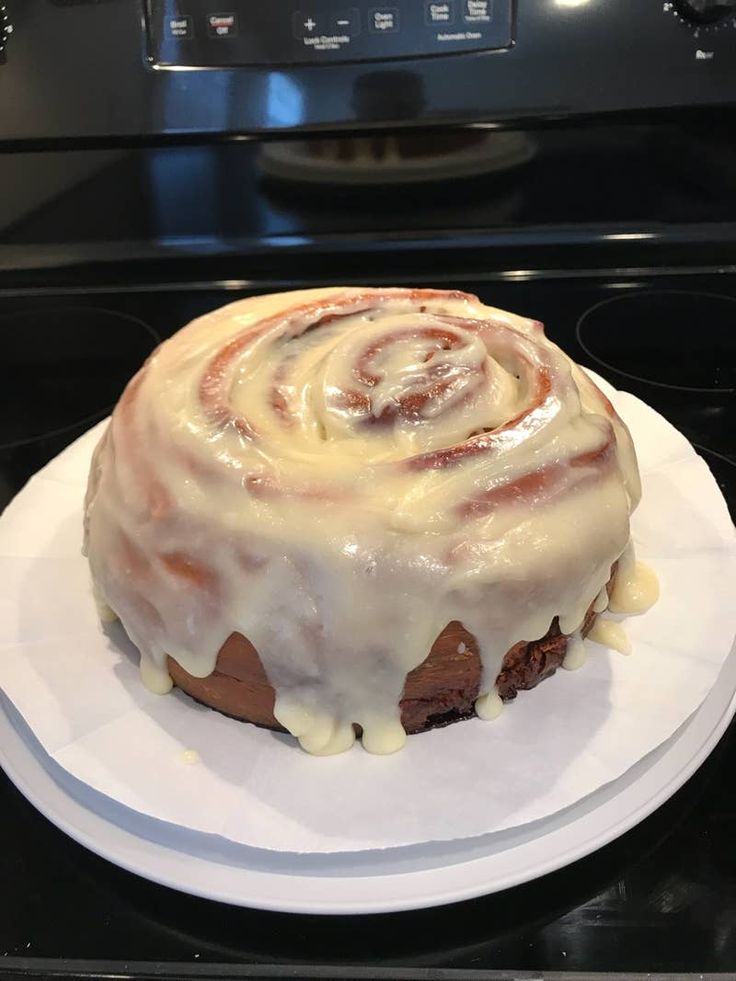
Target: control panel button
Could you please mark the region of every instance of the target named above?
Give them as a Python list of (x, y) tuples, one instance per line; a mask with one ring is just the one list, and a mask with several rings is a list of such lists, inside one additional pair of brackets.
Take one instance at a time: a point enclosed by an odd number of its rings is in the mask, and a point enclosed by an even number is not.
[(463, 6), (463, 20), (467, 23), (473, 23), (477, 24), (490, 23), (492, 18), (493, 6), (493, 0), (462, 0)]
[(425, 23), (431, 26), (438, 25), (446, 25), (454, 23), (455, 15), (455, 4), (454, 0), (444, 0), (444, 2), (438, 2), (438, 0), (434, 0), (425, 3)]
[(207, 20), (208, 28), (208, 32), (211, 37), (222, 38), (231, 38), (237, 36), (237, 15), (234, 13), (209, 14)]
[(189, 15), (184, 15), (177, 17), (170, 17), (165, 20), (165, 34), (167, 38), (184, 39), (191, 39), (194, 35), (193, 18)]
[(338, 11), (331, 17), (330, 32), (339, 35), (346, 35), (350, 37), (356, 37), (360, 32), (360, 16), (357, 8), (349, 8), (347, 9)]
[(398, 8), (392, 7), (384, 7), (380, 8), (372, 8), (369, 13), (369, 28), (372, 33), (386, 34), (391, 33), (397, 33), (399, 30), (399, 12)]
[(325, 33), (324, 26), (315, 13), (307, 11), (298, 11), (293, 14), (292, 21), (292, 27), (294, 36), (299, 39), (316, 36), (322, 33)]
[(6, 47), (9, 39), (13, 32), (13, 25), (10, 20), (9, 14), (5, 3), (0, 0), (0, 66), (7, 63)]

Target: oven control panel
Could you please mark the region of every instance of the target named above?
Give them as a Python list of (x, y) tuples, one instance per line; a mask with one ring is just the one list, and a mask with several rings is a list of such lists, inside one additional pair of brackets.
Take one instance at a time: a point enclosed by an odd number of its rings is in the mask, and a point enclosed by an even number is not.
[(736, 109), (736, 0), (0, 0), (0, 145), (23, 142), (267, 134), (476, 123), (501, 126), (611, 113), (707, 108)]
[(147, 15), (148, 57), (155, 67), (217, 67), (304, 64), (398, 59), (507, 48), (512, 43), (512, 0), (391, 0), (383, 4), (376, 0), (348, 3), (337, 0), (272, 0), (263, 3), (251, 0), (149, 0)]

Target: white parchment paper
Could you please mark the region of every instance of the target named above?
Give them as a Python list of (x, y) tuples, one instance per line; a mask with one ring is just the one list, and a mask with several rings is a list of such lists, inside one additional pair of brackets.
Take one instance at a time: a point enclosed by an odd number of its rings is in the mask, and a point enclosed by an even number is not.
[(532, 692), (520, 694), (496, 722), (469, 721), (409, 738), (405, 750), (391, 757), (370, 756), (357, 744), (349, 754), (319, 759), (303, 753), (292, 739), (222, 717), (178, 692), (162, 697), (147, 692), (137, 676), (137, 653), (118, 624), (104, 631), (97, 620), (86, 563), (80, 552), (82, 502), (90, 456), (103, 424), (83, 436), (33, 478), (0, 518), (0, 684), (51, 758), (101, 794), (158, 819), (253, 846), (292, 852), (354, 851), (473, 836), (538, 820), (570, 805), (616, 777), (670, 736), (703, 701), (731, 649), (736, 628), (736, 540), (726, 506), (709, 469), (682, 435), (634, 396), (610, 391), (611, 398), (634, 435), (643, 477), (643, 500), (632, 521), (639, 556), (655, 568), (661, 583), (661, 601), (644, 616), (626, 621), (635, 652), (628, 658), (588, 641), (589, 661), (577, 672), (560, 671)]

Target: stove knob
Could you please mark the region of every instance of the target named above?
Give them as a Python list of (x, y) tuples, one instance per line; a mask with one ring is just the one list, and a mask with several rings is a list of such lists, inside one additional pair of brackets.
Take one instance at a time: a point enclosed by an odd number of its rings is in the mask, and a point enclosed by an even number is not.
[(4, 64), (6, 60), (6, 48), (8, 40), (13, 30), (6, 4), (0, 0), (0, 65)]
[(732, 14), (736, 14), (736, 0), (675, 0), (675, 8), (686, 18), (696, 24), (711, 24)]

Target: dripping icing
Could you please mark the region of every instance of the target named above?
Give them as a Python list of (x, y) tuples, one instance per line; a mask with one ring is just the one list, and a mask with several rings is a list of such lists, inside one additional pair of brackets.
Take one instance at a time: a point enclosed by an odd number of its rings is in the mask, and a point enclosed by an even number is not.
[(598, 617), (588, 634), (590, 640), (617, 651), (622, 654), (629, 656), (632, 652), (631, 644), (622, 624), (616, 621)]
[(579, 631), (568, 637), (566, 650), (562, 665), (563, 668), (571, 671), (576, 670), (583, 666), (587, 660), (587, 654), (583, 638)]
[[(654, 605), (659, 597), (659, 584), (656, 574), (648, 565), (636, 559), (634, 544), (631, 539), (618, 561), (617, 570), (610, 597), (606, 593), (608, 610), (613, 614), (636, 615), (644, 613)], [(598, 617), (588, 635), (590, 639), (626, 655), (632, 654), (632, 647), (623, 625), (611, 619)], [(593, 608), (595, 612), (600, 612), (607, 607), (601, 605), (599, 611), (597, 600)]]
[(632, 615), (644, 613), (655, 604), (659, 596), (659, 584), (656, 574), (648, 565), (636, 559), (633, 543), (630, 542), (620, 560), (608, 608), (614, 613)]
[(492, 721), (499, 717), (503, 710), (503, 702), (498, 691), (494, 688), (493, 690), (478, 697), (475, 702), (475, 709), (477, 716), (485, 721)]
[(163, 695), (171, 691), (173, 683), (168, 671), (166, 668), (145, 653), (141, 651), (140, 662), (140, 673), (141, 679), (146, 688), (154, 694)]
[(599, 593), (594, 602), (592, 608), (594, 613), (599, 614), (603, 612), (608, 608), (609, 600), (608, 591), (606, 586), (604, 586)]

